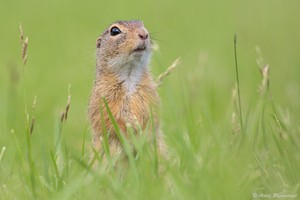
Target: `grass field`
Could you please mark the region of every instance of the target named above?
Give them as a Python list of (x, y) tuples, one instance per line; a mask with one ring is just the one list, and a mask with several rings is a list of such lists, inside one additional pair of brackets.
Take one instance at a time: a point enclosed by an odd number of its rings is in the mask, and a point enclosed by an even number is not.
[[(297, 0), (211, 1), (131, 1), (61, 1), (14, 0), (0, 2), (0, 199), (203, 199), (230, 200), (253, 199), (300, 199), (300, 11), (300, 4)], [(94, 77), (95, 61), (95, 41), (99, 34), (112, 22), (120, 19), (141, 19), (150, 32), (152, 39), (160, 48), (153, 53), (151, 69), (155, 77), (167, 69), (176, 58), (180, 57), (180, 63), (159, 89), (162, 102), (161, 119), (170, 153), (169, 160), (159, 160), (160, 173), (158, 173), (155, 156), (141, 138), (136, 145), (141, 148), (139, 157), (132, 160), (127, 168), (101, 165), (96, 169), (90, 167), (89, 158), (91, 150), (91, 132), (87, 118), (87, 105)], [(19, 26), (21, 22), (24, 32), (24, 40), (28, 35), (27, 62), (23, 65)], [(234, 51), (234, 38), (237, 34), (237, 56), (239, 76), (239, 84), (237, 84)], [(70, 95), (70, 106), (67, 119), (62, 121), (60, 116), (65, 110)]]

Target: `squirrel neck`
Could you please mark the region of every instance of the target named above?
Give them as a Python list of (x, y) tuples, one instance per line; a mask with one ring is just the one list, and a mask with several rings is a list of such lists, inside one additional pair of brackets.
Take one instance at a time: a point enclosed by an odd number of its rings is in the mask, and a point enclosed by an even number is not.
[(119, 68), (113, 67), (115, 68), (98, 68), (96, 82), (107, 85), (108, 88), (111, 85), (117, 84), (121, 85), (121, 86), (125, 92), (125, 94), (130, 95), (136, 91), (137, 87), (144, 77), (148, 75), (148, 68), (146, 64), (144, 64), (137, 62), (130, 62), (118, 67)]

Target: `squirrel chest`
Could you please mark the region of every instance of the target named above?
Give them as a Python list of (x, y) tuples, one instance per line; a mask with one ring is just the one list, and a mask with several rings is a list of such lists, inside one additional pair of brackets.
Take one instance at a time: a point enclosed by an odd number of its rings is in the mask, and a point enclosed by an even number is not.
[(121, 130), (126, 134), (126, 127), (129, 123), (135, 130), (139, 126), (143, 129), (147, 128), (151, 115), (151, 111), (158, 106), (158, 96), (156, 90), (156, 86), (150, 75), (146, 72), (142, 73), (139, 77), (130, 77), (122, 78), (113, 73), (101, 73), (101, 75), (96, 81), (94, 85), (94, 91), (91, 98), (89, 113), (93, 128), (100, 133), (103, 127), (103, 121), (107, 130), (113, 133), (113, 126), (110, 118), (102, 100), (105, 99), (114, 118)]

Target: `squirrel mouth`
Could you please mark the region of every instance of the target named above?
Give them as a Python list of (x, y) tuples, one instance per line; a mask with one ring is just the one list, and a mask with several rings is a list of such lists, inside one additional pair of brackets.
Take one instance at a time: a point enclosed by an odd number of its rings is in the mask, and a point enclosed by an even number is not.
[(148, 47), (144, 44), (140, 44), (142, 45), (138, 45), (133, 51), (134, 52), (142, 52), (146, 50), (147, 48)]
[(145, 46), (142, 46), (137, 48), (133, 51), (136, 52), (141, 52), (147, 49), (146, 48)]

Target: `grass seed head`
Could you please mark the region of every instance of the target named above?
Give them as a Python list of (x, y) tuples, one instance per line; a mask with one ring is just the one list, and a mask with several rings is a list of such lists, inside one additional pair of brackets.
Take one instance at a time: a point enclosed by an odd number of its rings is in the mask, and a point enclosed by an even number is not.
[(71, 97), (70, 90), (71, 86), (69, 83), (68, 94), (68, 98), (65, 111), (65, 119), (64, 120), (66, 121), (68, 116), (68, 112), (70, 107)]
[(30, 129), (30, 135), (32, 135), (34, 129), (35, 121), (35, 117), (33, 116)]
[(27, 53), (28, 43), (29, 45), (28, 37), (26, 37), (25, 42), (23, 44), (22, 53), (22, 57), (23, 63), (25, 66), (28, 57)]
[(32, 110), (35, 111), (36, 105), (37, 96), (34, 96), (34, 98), (32, 106)]
[(22, 46), (22, 57), (23, 65), (25, 65), (28, 57), (27, 52), (27, 50), (29, 42), (28, 37), (25, 38), (25, 42), (24, 39), (24, 32), (21, 24), (19, 25), (20, 33), (20, 43)]
[(62, 124), (65, 118), (65, 113), (63, 111), (61, 114), (61, 122)]
[(23, 43), (24, 35), (24, 31), (23, 31), (21, 23), (20, 24), (19, 26), (20, 30), (20, 42), (21, 46)]
[(257, 61), (256, 59), (259, 69), (260, 73), (262, 77), (262, 81), (258, 88), (258, 90), (262, 96), (263, 95), (269, 90), (270, 72), (270, 69), (268, 64), (266, 64), (262, 56), (262, 54), (260, 49), (257, 45), (255, 49), (256, 51), (258, 56)]
[(163, 79), (171, 73), (177, 66), (180, 62), (180, 58), (177, 58), (167, 69), (167, 70), (159, 75), (157, 79), (157, 86), (160, 87), (158, 86), (162, 85), (163, 81)]

